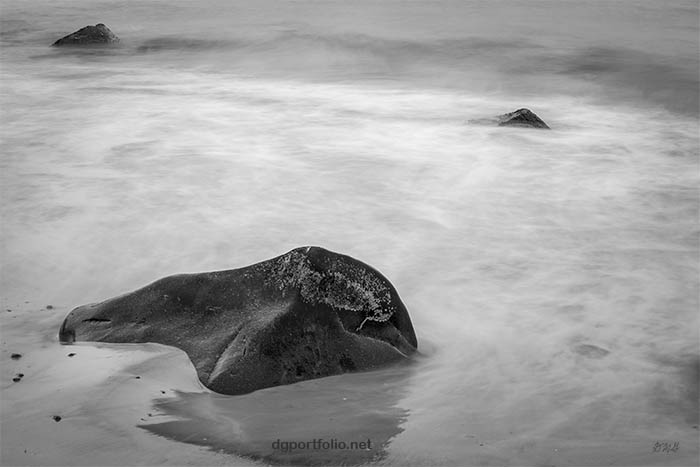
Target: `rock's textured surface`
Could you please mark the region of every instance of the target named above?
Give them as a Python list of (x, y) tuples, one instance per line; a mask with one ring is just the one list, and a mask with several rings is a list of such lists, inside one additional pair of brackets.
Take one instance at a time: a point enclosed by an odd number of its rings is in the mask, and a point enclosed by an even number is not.
[(94, 26), (87, 26), (58, 40), (51, 45), (56, 46), (70, 46), (111, 44), (119, 42), (119, 38), (108, 28), (104, 24), (100, 23)]
[(513, 126), (530, 127), (544, 129), (549, 129), (549, 126), (534, 113), (528, 109), (522, 108), (510, 113), (498, 116), (498, 126)]
[(59, 332), (60, 342), (93, 341), (129, 343), (154, 342), (179, 347), (189, 355), (203, 384), (215, 391), (227, 394), (242, 394), (262, 388), (352, 371), (366, 370), (405, 360), (417, 347), (416, 337), (407, 311), (391, 283), (373, 268), (352, 258), (317, 247), (302, 247), (276, 258), (241, 269), (166, 277), (136, 291), (100, 303), (78, 307), (67, 316)]

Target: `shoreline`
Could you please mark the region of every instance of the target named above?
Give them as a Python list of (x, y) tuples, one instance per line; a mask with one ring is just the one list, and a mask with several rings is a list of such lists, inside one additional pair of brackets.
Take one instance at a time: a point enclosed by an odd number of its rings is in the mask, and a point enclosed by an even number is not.
[[(242, 396), (225, 396), (207, 390), (198, 380), (193, 366), (184, 351), (157, 344), (103, 344), (99, 343), (59, 344), (55, 335), (67, 310), (62, 308), (40, 309), (28, 307), (1, 314), (2, 331), (2, 430), (0, 458), (1, 465), (290, 465), (328, 465), (333, 463), (385, 465), (456, 465), (450, 449), (454, 436), (464, 436), (463, 457), (469, 465), (501, 464), (536, 465), (545, 461), (558, 465), (604, 465), (615, 460), (623, 465), (649, 465), (688, 466), (697, 459), (696, 430), (679, 428), (673, 432), (658, 433), (659, 442), (679, 442), (679, 450), (653, 452), (654, 443), (632, 428), (626, 437), (585, 436), (577, 437), (548, 434), (553, 426), (529, 427), (510, 424), (487, 410), (475, 411), (465, 427), (465, 434), (426, 430), (426, 426), (440, 426), (439, 415), (420, 410), (420, 396), (414, 394), (418, 376), (411, 368), (340, 375), (265, 389)], [(350, 441), (364, 437), (371, 439), (373, 451), (313, 451), (279, 452), (271, 444), (273, 440), (293, 441), (319, 439)], [(18, 383), (10, 379), (19, 371), (25, 375)], [(424, 455), (415, 450), (420, 446), (431, 446)], [(13, 353), (21, 354), (20, 359), (11, 359)], [(443, 450), (445, 458), (434, 457)]]

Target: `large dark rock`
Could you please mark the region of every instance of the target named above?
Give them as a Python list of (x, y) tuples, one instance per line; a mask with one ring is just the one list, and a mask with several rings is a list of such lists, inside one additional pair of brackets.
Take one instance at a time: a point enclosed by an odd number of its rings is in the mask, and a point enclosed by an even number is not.
[(104, 24), (100, 23), (94, 26), (87, 26), (58, 40), (51, 45), (56, 46), (70, 46), (111, 44), (119, 42), (119, 38), (108, 28)]
[(406, 360), (416, 350), (417, 342), (408, 313), (391, 283), (373, 268), (352, 258), (317, 247), (303, 247), (291, 251), (279, 257), (240, 269), (166, 277), (136, 291), (99, 303), (78, 307), (67, 316), (59, 332), (60, 342), (93, 341), (120, 343), (153, 342), (175, 346), (185, 351), (192, 361), (203, 384), (216, 392), (228, 394), (242, 394), (262, 388), (347, 372), (371, 369)]
[(528, 109), (522, 108), (510, 113), (504, 114), (497, 117), (499, 126), (509, 126), (530, 127), (544, 129), (549, 129), (549, 126), (534, 113)]

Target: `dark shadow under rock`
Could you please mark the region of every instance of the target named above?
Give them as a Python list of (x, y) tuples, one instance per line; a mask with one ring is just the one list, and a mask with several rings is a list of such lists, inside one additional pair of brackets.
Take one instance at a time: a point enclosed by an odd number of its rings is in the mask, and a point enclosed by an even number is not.
[(241, 269), (166, 277), (136, 291), (100, 303), (78, 307), (67, 316), (59, 332), (60, 342), (93, 341), (120, 343), (137, 343), (152, 342), (175, 346), (185, 351), (192, 361), (203, 384), (214, 391), (226, 394), (243, 394), (263, 388), (349, 372), (374, 369), (407, 360), (417, 347), (416, 337), (407, 311), (391, 283), (373, 268), (355, 259), (316, 247), (302, 247), (276, 258)]
[(108, 27), (101, 23), (94, 26), (87, 26), (54, 42), (52, 46), (73, 46), (96, 45), (105, 45), (118, 43), (119, 39)]

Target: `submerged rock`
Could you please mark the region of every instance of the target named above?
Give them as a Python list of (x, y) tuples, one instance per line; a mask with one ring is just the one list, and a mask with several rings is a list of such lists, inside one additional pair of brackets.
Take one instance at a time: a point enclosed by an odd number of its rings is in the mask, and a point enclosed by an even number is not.
[(549, 129), (549, 126), (534, 113), (528, 109), (522, 108), (510, 113), (504, 114), (497, 117), (499, 126), (513, 126), (530, 127), (544, 129)]
[(214, 391), (226, 394), (242, 394), (263, 388), (348, 372), (366, 370), (406, 360), (416, 349), (417, 341), (408, 313), (391, 283), (373, 268), (352, 258), (317, 247), (303, 247), (291, 251), (279, 257), (240, 269), (166, 277), (136, 291), (100, 303), (78, 307), (67, 316), (59, 332), (60, 342), (91, 341), (122, 343), (154, 342), (178, 347), (188, 354), (202, 383)]
[(590, 344), (580, 344), (573, 348), (574, 352), (582, 356), (590, 358), (598, 359), (606, 357), (610, 352), (609, 350)]
[(69, 46), (92, 45), (111, 44), (119, 42), (119, 38), (107, 27), (104, 24), (100, 23), (94, 26), (87, 26), (54, 42), (52, 46)]

